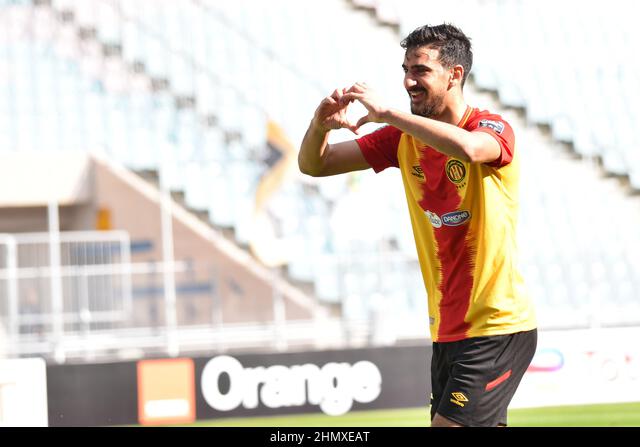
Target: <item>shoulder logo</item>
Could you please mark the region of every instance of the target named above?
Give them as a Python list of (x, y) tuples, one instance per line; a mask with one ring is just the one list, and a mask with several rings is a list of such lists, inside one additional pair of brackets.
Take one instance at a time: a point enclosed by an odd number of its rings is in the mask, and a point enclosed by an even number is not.
[(445, 167), (445, 171), (448, 179), (452, 182), (457, 185), (464, 181), (466, 174), (466, 169), (464, 164), (460, 161), (455, 159), (451, 159), (446, 163)]
[(412, 170), (411, 174), (416, 177), (420, 180), (424, 180), (424, 173), (422, 167), (419, 165), (414, 165), (416, 166), (412, 166)]
[(468, 210), (460, 210), (458, 211), (450, 212), (442, 215), (441, 220), (443, 225), (450, 226), (458, 226), (463, 224), (470, 220), (471, 214)]
[(504, 131), (504, 127), (505, 127), (503, 122), (491, 120), (484, 119), (479, 122), (479, 127), (487, 127), (491, 129), (498, 134), (500, 134)]

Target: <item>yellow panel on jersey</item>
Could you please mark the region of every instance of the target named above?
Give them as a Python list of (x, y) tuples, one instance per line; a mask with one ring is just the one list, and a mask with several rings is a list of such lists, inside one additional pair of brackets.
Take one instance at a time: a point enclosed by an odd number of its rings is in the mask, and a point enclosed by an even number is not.
[(485, 132), (493, 136), (501, 145), (501, 155), (495, 162), (487, 164), (465, 162), (445, 155), (393, 127), (388, 126), (357, 140), (366, 159), (377, 173), (390, 166), (399, 167), (401, 171), (420, 263), (428, 298), (431, 335), (433, 340), (439, 342), (455, 341), (471, 337), (505, 334), (534, 329), (536, 325), (533, 306), (516, 265), (516, 229), (518, 206), (519, 163), (512, 128), (498, 115), (469, 108), (458, 126), (470, 131)]

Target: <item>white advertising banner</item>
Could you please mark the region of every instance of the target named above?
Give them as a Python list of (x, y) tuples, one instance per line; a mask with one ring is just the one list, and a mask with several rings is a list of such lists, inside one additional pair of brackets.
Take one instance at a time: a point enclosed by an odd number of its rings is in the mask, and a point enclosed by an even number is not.
[(614, 329), (594, 329), (575, 331), (552, 331), (540, 332), (536, 354), (511, 403), (510, 408), (515, 408), (626, 402), (640, 402), (640, 328), (616, 328)]
[(0, 359), (0, 426), (7, 427), (21, 427), (48, 426), (47, 388), (46, 377), (46, 362), (40, 358), (30, 358), (28, 359)]

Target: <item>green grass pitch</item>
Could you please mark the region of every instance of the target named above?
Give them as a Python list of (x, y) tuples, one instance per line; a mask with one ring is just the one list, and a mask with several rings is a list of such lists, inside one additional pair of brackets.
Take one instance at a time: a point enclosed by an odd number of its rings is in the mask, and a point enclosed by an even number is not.
[[(342, 416), (335, 417), (322, 414), (311, 414), (287, 416), (224, 419), (200, 421), (191, 426), (228, 427), (384, 427), (429, 427), (428, 408), (421, 408), (365, 411), (354, 411)], [(515, 409), (509, 411), (509, 426), (516, 427), (595, 427), (640, 426), (640, 403), (630, 403), (552, 407), (529, 409)]]

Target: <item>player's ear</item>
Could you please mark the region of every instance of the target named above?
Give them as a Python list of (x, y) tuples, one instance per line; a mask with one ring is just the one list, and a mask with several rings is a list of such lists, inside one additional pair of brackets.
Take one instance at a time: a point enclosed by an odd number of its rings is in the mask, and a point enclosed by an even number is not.
[(461, 86), (464, 75), (464, 69), (462, 65), (454, 65), (450, 70), (449, 89), (450, 89), (456, 86)]

